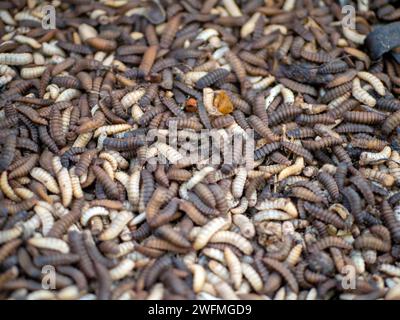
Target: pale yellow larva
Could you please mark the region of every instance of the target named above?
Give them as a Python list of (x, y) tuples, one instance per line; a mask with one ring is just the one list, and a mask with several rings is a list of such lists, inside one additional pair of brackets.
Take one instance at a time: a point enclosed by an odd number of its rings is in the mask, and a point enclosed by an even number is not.
[(126, 188), (129, 201), (135, 207), (139, 205), (140, 191), (140, 180), (141, 172), (140, 168), (138, 168), (134, 170), (129, 178)]
[(241, 264), (241, 268), (244, 276), (248, 281), (253, 289), (256, 291), (261, 291), (263, 287), (263, 282), (260, 276), (257, 272), (250, 264), (243, 262)]
[(33, 58), (32, 54), (28, 53), (0, 53), (0, 64), (9, 65), (25, 65), (29, 64), (33, 62)]
[(381, 80), (374, 75), (368, 72), (364, 71), (359, 71), (357, 74), (358, 77), (363, 80), (366, 81), (371, 84), (371, 85), (379, 95), (384, 96), (385, 94), (385, 88)]
[(164, 293), (164, 285), (161, 283), (156, 283), (149, 291), (149, 293), (147, 297), (146, 296), (146, 300), (162, 300)]
[(195, 293), (199, 293), (203, 288), (206, 282), (206, 272), (204, 268), (200, 265), (198, 264), (194, 264), (189, 267), (189, 268), (193, 274), (193, 290)]
[(143, 96), (146, 92), (147, 91), (143, 88), (140, 88), (136, 90), (128, 93), (121, 99), (121, 103), (123, 107), (127, 109), (137, 103)]
[(97, 206), (93, 207), (92, 207), (83, 212), (81, 217), (80, 221), (83, 226), (86, 226), (91, 219), (96, 216), (107, 216), (109, 215), (109, 211), (103, 207)]
[(62, 203), (65, 207), (69, 206), (72, 200), (73, 196), (73, 189), (72, 184), (69, 173), (67, 168), (63, 167), (57, 174), (57, 179), (59, 186), (61, 190)]
[(98, 137), (101, 133), (105, 133), (107, 135), (111, 135), (127, 131), (133, 128), (132, 127), (130, 124), (117, 124), (115, 125), (109, 125), (103, 126), (95, 130), (94, 134), (94, 138)]
[(36, 167), (31, 170), (30, 175), (35, 179), (42, 183), (49, 191), (53, 193), (58, 194), (60, 193), (60, 190), (56, 181), (52, 175), (43, 169), (38, 167)]
[(239, 234), (234, 232), (228, 231), (218, 231), (210, 238), (209, 242), (212, 243), (225, 243), (230, 244), (236, 247), (242, 251), (244, 253), (248, 255), (252, 253), (253, 251), (253, 247), (249, 241)]
[(294, 218), (298, 217), (298, 212), (296, 207), (293, 203), (289, 198), (278, 198), (276, 199), (267, 199), (261, 202), (254, 207), (258, 210), (264, 210), (277, 209), (285, 211), (287, 213)]
[(228, 220), (222, 217), (218, 217), (213, 219), (203, 226), (200, 231), (195, 240), (193, 246), (195, 250), (199, 250), (206, 246), (211, 237), (218, 231), (225, 228), (229, 227), (230, 223)]
[(243, 167), (239, 167), (241, 168), (238, 168), (235, 178), (233, 179), (232, 186), (232, 193), (235, 198), (239, 198), (242, 196), (247, 176), (247, 169)]
[(228, 282), (230, 278), (229, 272), (227, 268), (220, 263), (214, 260), (210, 260), (208, 264), (209, 269), (220, 278), (223, 280)]
[(64, 91), (60, 93), (56, 100), (56, 102), (66, 101), (70, 101), (80, 96), (81, 92), (79, 90), (71, 88), (67, 88), (69, 89), (65, 89)]
[(14, 201), (19, 201), (21, 200), (16, 194), (11, 186), (9, 185), (8, 180), (8, 175), (7, 171), (3, 171), (0, 178), (0, 188), (6, 197)]
[(224, 256), (226, 263), (227, 267), (228, 267), (233, 284), (235, 289), (238, 290), (242, 282), (242, 271), (241, 264), (239, 259), (229, 247), (224, 248)]
[(291, 249), (286, 259), (286, 263), (290, 266), (294, 266), (298, 263), (301, 256), (302, 251), (303, 247), (301, 244), (297, 244)]
[(304, 161), (303, 157), (297, 157), (294, 164), (284, 169), (279, 173), (278, 177), (278, 181), (281, 181), (286, 178), (290, 176), (296, 175), (300, 174), (304, 167)]
[(122, 211), (118, 213), (117, 217), (113, 220), (108, 228), (99, 235), (99, 239), (103, 241), (107, 240), (111, 240), (117, 237), (122, 231), (129, 221), (133, 219), (133, 215), (131, 212), (127, 211)]
[(370, 95), (367, 91), (362, 88), (361, 85), (359, 78), (355, 78), (352, 83), (353, 84), (352, 89), (352, 94), (356, 99), (362, 103), (363, 103), (370, 107), (374, 107), (376, 104), (376, 99)]
[(253, 238), (255, 235), (255, 229), (253, 224), (250, 219), (246, 216), (241, 214), (234, 214), (232, 218), (234, 224), (238, 226), (240, 230), (240, 233), (246, 238)]
[(0, 244), (5, 243), (17, 238), (21, 235), (23, 231), (23, 227), (19, 226), (15, 226), (15, 227), (5, 230), (0, 230)]
[(28, 240), (28, 243), (33, 246), (41, 249), (45, 249), (54, 250), (65, 254), (70, 252), (70, 248), (66, 242), (60, 239), (47, 237), (36, 237)]
[(124, 259), (115, 267), (109, 271), (111, 279), (114, 280), (119, 280), (124, 278), (133, 270), (135, 266), (135, 262), (129, 259)]
[(41, 206), (41, 200), (34, 208), (35, 213), (38, 215), (41, 221), (42, 227), (42, 233), (45, 237), (49, 231), (50, 231), (54, 224), (54, 218), (51, 211), (47, 208), (43, 206)]

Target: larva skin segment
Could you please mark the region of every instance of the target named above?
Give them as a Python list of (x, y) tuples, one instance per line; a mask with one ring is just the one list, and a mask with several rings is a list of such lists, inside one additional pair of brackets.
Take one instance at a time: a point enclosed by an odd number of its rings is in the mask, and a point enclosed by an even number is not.
[(111, 240), (118, 236), (126, 225), (127, 225), (130, 220), (132, 220), (133, 216), (129, 211), (122, 211), (111, 223), (108, 229), (107, 229), (102, 233), (99, 235), (99, 239), (103, 241), (107, 240)]
[(228, 227), (230, 223), (224, 218), (220, 217), (212, 220), (203, 226), (201, 230), (197, 236), (193, 244), (193, 248), (196, 250), (199, 250), (206, 246), (208, 242), (212, 237), (215, 233), (222, 229), (224, 229)]
[(55, 238), (32, 238), (28, 240), (29, 244), (42, 249), (46, 249), (58, 251), (58, 252), (66, 254), (70, 252), (70, 249), (68, 245), (65, 241)]
[(352, 93), (354, 97), (355, 98), (362, 103), (364, 103), (370, 107), (374, 107), (376, 104), (376, 99), (371, 96), (368, 92), (361, 88), (360, 80), (357, 78), (355, 78), (352, 83)]

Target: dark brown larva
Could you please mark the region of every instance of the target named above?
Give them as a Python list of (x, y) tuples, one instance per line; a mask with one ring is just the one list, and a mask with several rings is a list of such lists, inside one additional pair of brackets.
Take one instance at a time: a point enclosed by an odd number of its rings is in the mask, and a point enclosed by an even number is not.
[(392, 237), (395, 242), (398, 243), (400, 242), (400, 224), (396, 219), (394, 215), (394, 213), (391, 207), (388, 202), (384, 200), (381, 205), (381, 213), (382, 219), (384, 223), (390, 231)]
[(295, 143), (287, 141), (282, 141), (281, 144), (283, 147), (291, 152), (292, 152), (299, 156), (305, 158), (303, 159), (309, 163), (312, 163), (313, 161), (313, 155), (307, 150), (302, 147), (302, 145)]
[(316, 205), (306, 202), (305, 201), (304, 206), (304, 207), (311, 215), (320, 220), (333, 225), (338, 228), (342, 229), (346, 229), (346, 225), (344, 221), (338, 216), (337, 215), (326, 210)]
[(0, 154), (0, 171), (4, 171), (5, 170), (9, 167), (13, 160), (15, 156), (15, 152), (17, 143), (17, 136), (14, 134), (10, 134), (5, 138), (3, 147)]
[(326, 189), (329, 193), (333, 200), (335, 201), (339, 200), (340, 197), (339, 188), (334, 178), (328, 173), (322, 171), (318, 173), (317, 178)]
[(269, 258), (266, 257), (261, 260), (268, 266), (281, 274), (282, 276), (287, 282), (290, 288), (296, 293), (300, 290), (299, 289), (298, 283), (296, 279), (290, 270), (282, 263), (276, 260)]
[(251, 127), (259, 134), (263, 137), (268, 139), (271, 142), (275, 142), (280, 140), (280, 137), (274, 134), (268, 126), (268, 124), (264, 122), (258, 117), (254, 115), (253, 115), (248, 118), (248, 121)]

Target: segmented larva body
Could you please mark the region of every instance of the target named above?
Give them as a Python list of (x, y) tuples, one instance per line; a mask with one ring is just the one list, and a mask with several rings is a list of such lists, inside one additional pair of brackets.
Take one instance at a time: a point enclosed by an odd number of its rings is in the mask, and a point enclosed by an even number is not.
[(33, 58), (32, 54), (28, 53), (0, 53), (0, 64), (9, 65), (25, 65), (29, 64), (33, 62)]
[(235, 214), (232, 218), (233, 223), (239, 227), (240, 231), (241, 234), (246, 238), (253, 238), (255, 234), (255, 229), (254, 225), (247, 216), (240, 214)]
[(60, 239), (47, 237), (41, 237), (43, 238), (36, 237), (38, 238), (32, 238), (28, 240), (28, 243), (33, 246), (42, 249), (46, 249), (58, 251), (58, 252), (66, 254), (70, 252), (70, 248), (66, 242)]
[(107, 240), (111, 240), (115, 238), (121, 233), (124, 228), (129, 222), (129, 221), (133, 219), (133, 215), (131, 212), (127, 211), (123, 211), (119, 213), (111, 223), (109, 227), (99, 235), (99, 239), (103, 241)]
[(34, 208), (35, 213), (39, 216), (42, 226), (42, 233), (45, 237), (54, 225), (54, 219), (52, 213), (45, 207), (40, 205), (40, 201)]
[(206, 272), (204, 268), (199, 264), (193, 264), (189, 266), (189, 268), (193, 273), (193, 291), (196, 293), (198, 293), (202, 291), (206, 282)]
[(38, 167), (34, 167), (30, 172), (31, 176), (35, 179), (42, 183), (49, 191), (53, 193), (58, 194), (60, 193), (60, 190), (56, 181), (52, 175), (43, 169)]
[(302, 157), (297, 157), (294, 164), (284, 169), (279, 173), (278, 177), (278, 181), (281, 181), (290, 176), (296, 175), (300, 174), (304, 167), (305, 167), (304, 162), (304, 158)]
[(372, 85), (372, 86), (379, 95), (384, 96), (385, 94), (385, 88), (381, 80), (374, 75), (368, 72), (363, 71), (359, 71), (357, 74), (358, 77), (363, 80), (366, 81)]
[(366, 168), (362, 168), (361, 167), (360, 172), (365, 178), (376, 181), (382, 184), (387, 187), (389, 187), (393, 185), (395, 181), (395, 178), (391, 175), (377, 170)]
[(226, 229), (230, 224), (230, 222), (226, 219), (222, 217), (218, 217), (220, 218), (215, 218), (204, 225), (196, 237), (194, 243), (193, 242), (193, 247), (195, 250), (199, 250), (206, 246), (209, 241), (213, 236), (215, 233), (222, 229)]
[(119, 280), (124, 278), (133, 270), (135, 266), (135, 262), (129, 259), (124, 259), (115, 267), (108, 272), (110, 272), (110, 276), (112, 280)]
[(250, 242), (246, 239), (240, 235), (234, 232), (228, 231), (217, 231), (216, 233), (212, 235), (209, 241), (211, 243), (223, 243), (230, 244), (236, 247), (242, 251), (243, 253), (248, 255), (252, 253), (253, 252), (253, 248)]
[(230, 276), (232, 279), (233, 284), (236, 290), (239, 288), (242, 282), (242, 268), (241, 263), (239, 259), (229, 247), (224, 248), (224, 258), (226, 262), (226, 264), (229, 270)]
[(400, 123), (400, 110), (395, 112), (386, 118), (382, 126), (382, 133), (386, 135), (389, 135)]
[(80, 220), (81, 224), (84, 226), (86, 226), (93, 217), (98, 216), (108, 216), (110, 212), (103, 207), (98, 206), (94, 206), (83, 212), (81, 217)]
[(236, 175), (232, 183), (232, 193), (235, 198), (241, 198), (241, 197), (243, 193), (244, 187), (246, 181), (247, 175), (247, 169), (242, 167), (237, 170)]
[(362, 165), (374, 164), (378, 164), (383, 163), (385, 160), (389, 159), (392, 151), (390, 147), (386, 146), (382, 151), (377, 153), (371, 152), (363, 152), (361, 153), (359, 163)]
[(328, 236), (321, 239), (316, 243), (309, 247), (309, 251), (312, 252), (321, 251), (331, 247), (334, 247), (347, 250), (351, 250), (352, 246), (344, 240), (341, 238), (333, 236)]
[(241, 265), (242, 271), (244, 276), (249, 282), (252, 288), (257, 292), (261, 291), (263, 288), (263, 283), (262, 279), (255, 269), (249, 264), (247, 263), (242, 262)]
[(374, 107), (376, 104), (376, 99), (371, 96), (368, 92), (361, 87), (360, 79), (356, 78), (355, 78), (352, 83), (352, 93), (355, 99), (369, 106), (370, 107)]

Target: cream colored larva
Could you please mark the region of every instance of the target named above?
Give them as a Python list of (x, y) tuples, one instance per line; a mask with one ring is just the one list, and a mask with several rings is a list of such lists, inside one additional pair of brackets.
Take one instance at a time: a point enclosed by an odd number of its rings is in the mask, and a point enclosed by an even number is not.
[(195, 250), (199, 250), (206, 246), (211, 237), (219, 230), (225, 229), (225, 228), (229, 227), (230, 223), (228, 220), (222, 217), (218, 217), (220, 218), (215, 218), (202, 227), (195, 240), (193, 246)]
[(44, 42), (43, 44), (42, 42), (42, 47), (41, 51), (42, 51), (44, 55), (49, 56), (57, 55), (63, 57), (65, 57), (65, 52), (54, 43), (50, 43)]
[(228, 270), (225, 266), (218, 262), (214, 260), (210, 260), (208, 264), (209, 269), (216, 275), (223, 280), (228, 282), (230, 278), (230, 274)]
[(371, 85), (379, 95), (384, 96), (385, 94), (385, 88), (381, 80), (374, 75), (368, 72), (364, 71), (359, 71), (357, 74), (358, 77), (363, 80), (366, 81), (371, 84)]
[(286, 178), (290, 176), (296, 175), (300, 174), (304, 167), (304, 158), (302, 157), (298, 157), (293, 165), (290, 166), (284, 169), (279, 173), (278, 177), (278, 181), (281, 181)]
[(129, 178), (128, 182), (126, 187), (129, 201), (133, 206), (137, 206), (139, 205), (140, 193), (140, 181), (141, 171), (138, 167), (138, 169), (134, 170)]
[(254, 216), (253, 214), (252, 220), (255, 222), (259, 222), (267, 220), (272, 220), (283, 221), (293, 219), (290, 215), (283, 211), (272, 209), (267, 209), (269, 210), (264, 210), (257, 212)]
[(121, 261), (117, 266), (110, 270), (110, 276), (112, 280), (119, 280), (124, 278), (133, 270), (135, 266), (135, 262), (129, 259), (125, 259)]
[(255, 228), (253, 223), (252, 223), (248, 217), (242, 214), (234, 214), (232, 218), (233, 223), (239, 227), (240, 231), (240, 232), (244, 237), (249, 239), (254, 237), (256, 232), (255, 233)]
[(177, 150), (170, 146), (162, 142), (156, 142), (153, 146), (170, 162), (173, 164), (177, 162), (183, 158), (183, 157)]
[(362, 152), (360, 156), (360, 160), (359, 161), (360, 165), (377, 164), (383, 163), (384, 161), (389, 159), (391, 155), (392, 149), (388, 146), (386, 146), (382, 151), (377, 153), (373, 152)]
[(260, 17), (261, 15), (261, 13), (257, 12), (253, 14), (250, 19), (247, 20), (247, 21), (242, 27), (240, 31), (240, 34), (241, 38), (245, 38), (253, 33), (255, 28), (256, 23)]
[(71, 88), (67, 88), (69, 89), (65, 89), (64, 91), (60, 93), (56, 100), (56, 102), (66, 101), (70, 101), (80, 96), (81, 92), (79, 90)]
[(53, 226), (54, 224), (54, 218), (50, 210), (44, 206), (41, 205), (42, 202), (39, 202), (34, 208), (35, 213), (38, 215), (41, 221), (42, 227), (42, 233), (45, 237), (47, 234)]
[(29, 64), (33, 62), (33, 58), (32, 54), (28, 53), (0, 53), (0, 64), (9, 65), (25, 65)]
[(227, 267), (228, 267), (233, 284), (235, 289), (238, 290), (242, 282), (242, 269), (241, 264), (239, 259), (229, 247), (224, 248), (224, 256), (226, 263)]
[(361, 34), (354, 30), (348, 27), (345, 27), (343, 24), (343, 28), (342, 28), (344, 36), (349, 40), (357, 44), (361, 44), (361, 46), (364, 42), (366, 37), (366, 35)]
[(240, 9), (237, 5), (235, 1), (236, 0), (223, 0), (222, 2), (225, 8), (231, 16), (236, 17), (242, 16), (243, 15)]
[(244, 276), (248, 281), (253, 289), (258, 292), (262, 290), (263, 286), (263, 282), (261, 278), (257, 272), (250, 264), (242, 262), (241, 264), (241, 268)]
[(103, 241), (107, 240), (111, 240), (117, 237), (128, 223), (129, 223), (129, 221), (133, 219), (133, 215), (131, 212), (127, 211), (122, 211), (118, 213), (117, 217), (113, 220), (108, 228), (103, 232), (99, 235), (99, 239)]
[(0, 233), (0, 244), (2, 244), (10, 241), (17, 238), (21, 235), (23, 231), (23, 227), (19, 226), (15, 226), (15, 227), (5, 230), (1, 230)]
[(48, 172), (41, 168), (37, 167), (36, 167), (32, 169), (30, 173), (32, 177), (42, 183), (49, 191), (53, 193), (58, 194), (60, 193), (60, 190), (56, 181), (53, 176), (51, 176)]
[(140, 99), (145, 93), (147, 91), (143, 88), (141, 88), (127, 94), (121, 99), (121, 103), (124, 108), (128, 108), (132, 106), (137, 103)]
[(70, 249), (67, 243), (61, 239), (53, 238), (47, 237), (49, 238), (43, 237), (36, 237), (28, 240), (28, 243), (33, 246), (42, 249), (47, 249), (57, 251), (65, 254), (70, 252)]
[(279, 198), (275, 199), (271, 199), (271, 200), (267, 199), (260, 203), (254, 207), (258, 210), (262, 210), (279, 209), (284, 211), (294, 218), (298, 217), (298, 212), (296, 207), (293, 203), (289, 198)]
[(92, 207), (85, 211), (83, 213), (81, 217), (80, 221), (83, 226), (86, 226), (91, 219), (96, 216), (107, 216), (109, 215), (109, 211), (103, 207), (97, 206), (93, 207)]
[(189, 268), (193, 274), (193, 290), (195, 293), (199, 293), (203, 288), (206, 281), (206, 272), (204, 268), (199, 264), (194, 264), (190, 266), (189, 267)]
[(23, 35), (16, 35), (14, 38), (15, 41), (22, 44), (26, 44), (33, 48), (34, 49), (40, 49), (42, 45), (36, 40), (33, 38), (28, 37)]
[(208, 166), (206, 167), (205, 167), (199, 171), (195, 172), (192, 177), (192, 178), (189, 179), (186, 184), (188, 190), (192, 189), (194, 187), (204, 179), (210, 173), (215, 171), (215, 168), (211, 167), (212, 166)]
[(21, 200), (14, 191), (12, 187), (9, 184), (8, 180), (8, 176), (7, 171), (3, 171), (0, 177), (0, 187), (1, 191), (5, 194), (6, 197), (14, 201), (19, 201)]
[(239, 198), (242, 196), (247, 176), (247, 169), (243, 167), (240, 167), (237, 171), (236, 175), (232, 183), (232, 193), (235, 198)]
[(369, 106), (370, 107), (374, 107), (376, 104), (376, 99), (371, 96), (368, 92), (361, 87), (361, 84), (359, 78), (355, 78), (353, 81), (352, 91), (352, 95), (359, 101)]
[(212, 243), (225, 243), (230, 244), (236, 247), (242, 251), (244, 253), (248, 255), (252, 253), (253, 251), (253, 247), (249, 241), (239, 234), (229, 231), (218, 231), (210, 238), (209, 242)]

